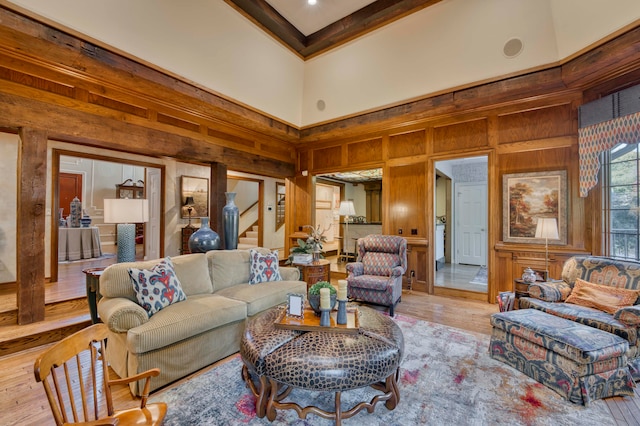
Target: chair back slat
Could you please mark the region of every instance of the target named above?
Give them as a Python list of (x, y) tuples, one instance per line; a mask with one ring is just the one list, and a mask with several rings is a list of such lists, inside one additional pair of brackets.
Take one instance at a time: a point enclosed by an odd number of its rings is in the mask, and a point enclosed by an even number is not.
[[(34, 371), (36, 380), (42, 382), (57, 425), (74, 422), (85, 422), (97, 420), (105, 416), (113, 414), (110, 391), (106, 384), (108, 369), (103, 357), (104, 350), (104, 340), (106, 336), (106, 327), (102, 324), (98, 327), (92, 326), (62, 340), (51, 347), (36, 360)], [(96, 342), (100, 342), (101, 351), (97, 350)]]

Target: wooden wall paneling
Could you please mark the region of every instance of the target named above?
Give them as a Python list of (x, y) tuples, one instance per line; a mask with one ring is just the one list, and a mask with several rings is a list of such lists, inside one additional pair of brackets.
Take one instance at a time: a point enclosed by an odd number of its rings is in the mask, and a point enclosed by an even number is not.
[(18, 166), (17, 234), (17, 275), (16, 280), (17, 288), (18, 324), (22, 325), (44, 320), (44, 311), (45, 299), (44, 295), (45, 243), (47, 146), (47, 135), (44, 131), (25, 128), (20, 128), (19, 133)]
[(562, 105), (556, 105), (544, 108), (498, 116), (498, 143), (505, 143), (549, 138), (568, 135), (572, 135), (573, 129), (571, 118), (571, 104), (566, 104)]
[(210, 164), (209, 199), (210, 228), (219, 234), (221, 243), (221, 248), (225, 247), (223, 227), (223, 214), (222, 210), (226, 203), (225, 193), (227, 190), (227, 167), (225, 164), (215, 162)]
[(314, 189), (314, 180), (310, 175), (304, 176), (299, 175), (294, 178), (286, 179), (286, 197), (285, 221), (286, 225), (285, 240), (285, 250), (288, 256), (291, 245), (290, 237), (299, 232), (306, 232), (301, 228), (305, 225), (311, 225), (313, 217)]
[[(27, 60), (35, 56), (40, 64), (45, 64), (66, 74), (92, 81), (105, 81), (110, 87), (116, 83), (128, 91), (141, 94), (144, 98), (151, 95), (166, 104), (188, 111), (198, 110), (222, 120), (262, 133), (269, 133), (278, 138), (292, 142), (299, 139), (299, 130), (279, 120), (223, 98), (190, 82), (185, 81), (165, 70), (159, 70), (148, 64), (143, 64), (98, 46), (95, 40), (82, 40), (68, 33), (63, 32), (2, 7), (0, 11), (0, 45), (5, 46), (5, 52)], [(21, 52), (29, 52), (29, 58)]]
[(448, 125), (434, 128), (433, 142), (433, 153), (452, 152), (462, 150), (485, 148), (488, 146), (487, 129), (487, 119), (482, 119)]
[(331, 168), (338, 168), (342, 166), (342, 146), (333, 146), (324, 148), (311, 150), (311, 170), (315, 171), (320, 170), (325, 170)]
[[(389, 193), (385, 216), (389, 225), (385, 227), (390, 235), (400, 235), (417, 238), (427, 238), (427, 224), (425, 203), (427, 199), (426, 181), (426, 170), (425, 161), (401, 165), (389, 166), (383, 177), (383, 187), (389, 186)], [(415, 234), (411, 232), (415, 229)]]
[(401, 134), (397, 134), (389, 136), (388, 151), (388, 158), (391, 159), (421, 155), (426, 154), (426, 131), (423, 129)]
[(364, 164), (372, 162), (380, 162), (383, 158), (382, 139), (380, 138), (346, 144), (347, 158), (347, 164), (357, 167), (358, 164)]

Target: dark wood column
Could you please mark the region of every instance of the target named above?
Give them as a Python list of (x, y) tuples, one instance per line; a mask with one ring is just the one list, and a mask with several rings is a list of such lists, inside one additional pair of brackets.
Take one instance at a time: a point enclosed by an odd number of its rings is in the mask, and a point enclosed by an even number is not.
[(221, 248), (224, 248), (224, 243), (223, 220), (222, 210), (225, 204), (226, 204), (225, 193), (227, 189), (227, 167), (225, 164), (215, 162), (211, 164), (210, 203), (209, 207), (210, 225), (211, 229), (219, 234), (221, 242)]
[(46, 174), (47, 166), (47, 135), (45, 131), (21, 128), (19, 132), (18, 165), (17, 236), (17, 292), (18, 324), (27, 324), (44, 320), (45, 307), (44, 288), (45, 248)]

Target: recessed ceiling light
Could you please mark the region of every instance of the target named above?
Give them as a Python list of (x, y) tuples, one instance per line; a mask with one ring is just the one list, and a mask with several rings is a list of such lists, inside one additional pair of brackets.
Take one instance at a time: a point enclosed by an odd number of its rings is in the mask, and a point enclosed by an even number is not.
[(316, 0), (308, 0), (308, 4), (310, 5), (314, 5), (316, 4)]

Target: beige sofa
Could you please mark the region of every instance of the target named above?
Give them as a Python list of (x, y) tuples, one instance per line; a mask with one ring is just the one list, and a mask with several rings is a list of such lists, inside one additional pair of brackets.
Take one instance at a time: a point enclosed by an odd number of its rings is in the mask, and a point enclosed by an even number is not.
[[(223, 250), (197, 254), (184, 255), (171, 258), (177, 276), (187, 297), (185, 301), (172, 304), (149, 317), (147, 313), (137, 302), (128, 272), (128, 268), (150, 269), (160, 260), (114, 264), (105, 269), (100, 278), (100, 291), (102, 298), (97, 306), (100, 319), (108, 326), (110, 333), (107, 348), (107, 356), (115, 372), (121, 376), (128, 376), (153, 368), (161, 368), (161, 375), (151, 380), (151, 390), (157, 389), (238, 351), (244, 325), (247, 318), (286, 301), (287, 293), (306, 293), (306, 283), (301, 281), (298, 269), (290, 267), (280, 267), (281, 281), (249, 285), (250, 263), (249, 250)], [(130, 387), (134, 394), (139, 395), (140, 390), (134, 382)], [(269, 249), (256, 249), (263, 254), (269, 253)]]

